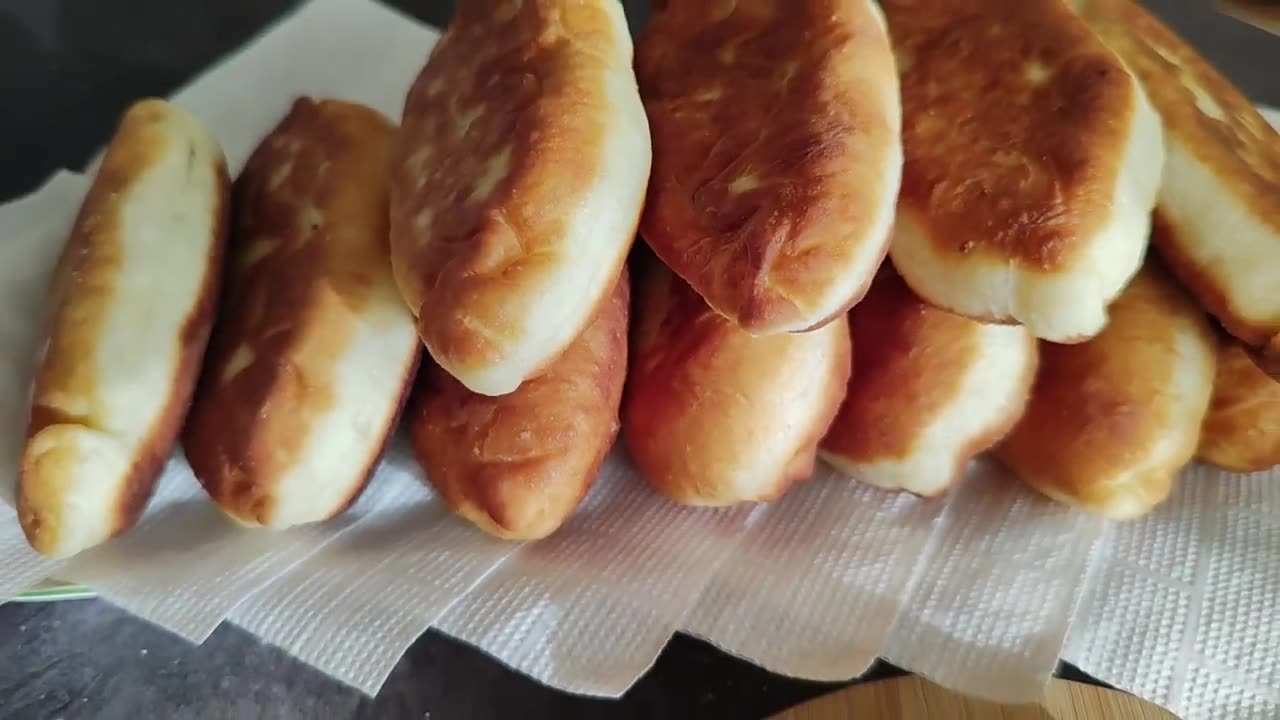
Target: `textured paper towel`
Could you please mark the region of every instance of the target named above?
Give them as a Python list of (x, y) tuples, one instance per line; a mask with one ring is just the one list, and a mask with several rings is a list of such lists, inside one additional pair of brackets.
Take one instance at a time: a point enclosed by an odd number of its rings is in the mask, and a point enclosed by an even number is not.
[(937, 528), (928, 559), (884, 655), (892, 662), (908, 667), (948, 687), (980, 687), (985, 698), (1008, 702), (1035, 701), (1056, 666), (1091, 552), (1103, 525), (1103, 521), (1028, 492), (993, 462), (979, 461), (972, 464), (967, 482), (953, 494)]
[(835, 472), (820, 469), (817, 478), (796, 488), (766, 513), (725, 563), (684, 626), (687, 631), (776, 672), (821, 680), (844, 680), (861, 674), (881, 653), (905, 601), (915, 571), (924, 555), (944, 501), (888, 492), (855, 483)]
[(349, 510), (329, 523), (276, 531), (241, 528), (223, 515), (207, 498), (179, 452), (166, 468), (164, 489), (157, 494), (141, 523), (123, 537), (77, 556), (58, 572), (59, 577), (93, 588), (115, 604), (195, 642), (203, 642), (229, 613), (245, 598), (337, 537), (375, 510), (404, 495), (395, 469), (384, 465), (371, 480), (368, 490)]
[(1149, 518), (1110, 527), (1063, 655), (1085, 670), (1188, 717), (1280, 718), (1280, 554), (1280, 472), (1228, 478), (1204, 467), (1188, 470), (1170, 502)]
[(623, 452), (613, 452), (595, 487), (567, 527), (549, 539), (524, 546), (454, 608), (439, 624), (441, 630), (484, 649), (529, 675), (572, 692), (617, 697), (650, 667), (760, 509), (696, 509), (679, 507), (654, 494), (638, 479)]
[[(25, 547), (9, 502), (0, 505), (0, 592), (11, 594), (47, 573), (89, 578), (115, 601), (188, 637), (200, 638), (224, 615), (345, 682), (372, 693), (413, 637), (432, 623), (550, 684), (582, 692), (616, 696), (648, 667), (674, 629), (681, 626), (780, 673), (825, 679), (852, 676), (879, 654), (964, 692), (1009, 700), (1036, 694), (1060, 653), (1100, 677), (1191, 717), (1275, 717), (1280, 706), (1280, 526), (1280, 476), (1244, 477), (1193, 467), (1170, 503), (1139, 522), (1116, 526), (1058, 507), (1021, 488), (987, 462), (975, 463), (965, 484), (947, 498), (929, 501), (860, 487), (826, 470), (772, 507), (724, 512), (676, 508), (646, 490), (621, 454), (615, 454), (577, 519), (549, 541), (519, 547), (494, 541), (449, 517), (424, 487), (399, 443), (351, 515), (333, 524), (278, 536), (239, 529), (213, 514), (180, 459), (175, 460), (141, 526), (133, 534), (65, 566), (40, 559)], [(396, 116), (405, 89), (436, 35), (367, 0), (316, 0), (177, 95), (181, 102), (205, 118), (226, 146), (234, 169), (300, 91), (363, 101)], [(0, 208), (0, 474), (0, 495), (11, 502), (14, 455), (24, 422), (29, 353), (48, 270), (84, 188), (84, 179), (64, 173), (31, 198)]]
[(374, 695), (407, 647), (478, 581), (520, 545), (488, 537), (452, 515), (440, 500), (429, 492), (416, 471), (407, 442), (401, 437), (391, 449), (382, 467), (396, 487), (386, 487), (375, 517), (357, 526), (242, 604), (232, 616), (233, 622), (342, 681)]

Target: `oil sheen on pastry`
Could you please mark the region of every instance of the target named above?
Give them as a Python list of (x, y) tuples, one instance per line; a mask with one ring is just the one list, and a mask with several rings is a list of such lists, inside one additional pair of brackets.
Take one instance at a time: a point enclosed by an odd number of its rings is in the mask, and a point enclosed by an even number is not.
[(666, 268), (656, 262), (638, 271), (631, 364), (622, 414), (623, 433), (633, 461), (651, 486), (680, 504), (714, 506), (777, 499), (796, 482), (812, 474), (818, 444), (836, 413), (850, 374), (851, 348), (846, 315), (813, 332), (754, 337), (708, 307), (699, 295)]
[(654, 16), (637, 47), (637, 74), (653, 134), (653, 170), (641, 231), (649, 246), (715, 310), (755, 336), (815, 328), (842, 314), (864, 294), (886, 252), (901, 173), (900, 101), (892, 54), (881, 15), (871, 0), (671, 0), (655, 4)]

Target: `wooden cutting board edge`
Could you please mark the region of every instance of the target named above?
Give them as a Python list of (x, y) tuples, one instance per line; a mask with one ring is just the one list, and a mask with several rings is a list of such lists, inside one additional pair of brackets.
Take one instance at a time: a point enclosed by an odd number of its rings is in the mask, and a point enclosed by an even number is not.
[(1066, 680), (1052, 679), (1040, 703), (1001, 704), (968, 697), (951, 691), (917, 676), (906, 676), (852, 686), (774, 715), (773, 720), (1102, 720), (1177, 720), (1176, 716), (1160, 707), (1123, 692)]

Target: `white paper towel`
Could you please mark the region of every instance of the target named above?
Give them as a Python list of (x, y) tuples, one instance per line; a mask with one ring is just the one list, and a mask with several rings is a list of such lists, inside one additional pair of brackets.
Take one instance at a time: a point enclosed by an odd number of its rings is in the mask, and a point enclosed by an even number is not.
[(949, 687), (982, 687), (984, 697), (1007, 702), (1033, 702), (1056, 666), (1091, 552), (1103, 526), (1100, 520), (1028, 492), (996, 464), (978, 460), (972, 466), (967, 482), (951, 496), (923, 571), (885, 653), (886, 658)]
[(194, 642), (203, 642), (241, 601), (321, 548), (391, 499), (399, 487), (388, 477), (395, 471), (384, 466), (371, 481), (368, 490), (346, 513), (324, 525), (303, 526), (283, 531), (241, 528), (223, 515), (207, 498), (179, 451), (166, 467), (163, 486), (149, 505), (146, 515), (132, 531), (114, 541), (80, 554), (57, 572), (59, 577), (93, 588), (121, 608), (152, 621)]
[(817, 478), (796, 488), (767, 511), (758, 528), (748, 534), (720, 570), (685, 625), (687, 631), (776, 672), (818, 680), (844, 680), (862, 674), (882, 652), (909, 593), (917, 568), (921, 567), (944, 502), (885, 492), (853, 482), (833, 471), (820, 469)]
[(1229, 477), (1205, 468), (1188, 470), (1170, 501), (1152, 516), (1129, 523), (1110, 526), (1063, 655), (1081, 668), (1188, 717), (1280, 718), (1280, 540), (1280, 472)]
[(491, 652), (522, 672), (572, 692), (617, 697), (650, 667), (716, 571), (735, 546), (759, 509), (698, 509), (678, 507), (646, 489), (620, 451), (610, 457), (595, 488), (566, 527), (548, 539), (525, 546), (464, 599), (438, 624), (441, 630)]
[(235, 623), (314, 666), (371, 695), (375, 694), (408, 646), (519, 545), (492, 538), (451, 515), (442, 502), (428, 491), (416, 470), (405, 438), (397, 439), (382, 467), (390, 486), (380, 489), (380, 504), (374, 518), (353, 529), (249, 599), (231, 617)]
[[(117, 604), (197, 641), (226, 616), (353, 687), (374, 693), (405, 648), (431, 624), (550, 684), (588, 694), (618, 695), (643, 673), (679, 626), (779, 673), (819, 679), (850, 678), (880, 655), (961, 691), (1003, 700), (1034, 697), (1061, 655), (1099, 677), (1193, 718), (1280, 716), (1280, 473), (1245, 477), (1192, 467), (1172, 500), (1144, 520), (1116, 526), (1055, 505), (1025, 490), (988, 462), (975, 463), (965, 484), (946, 499), (926, 500), (858, 486), (825, 468), (774, 506), (724, 512), (678, 508), (647, 491), (621, 453), (614, 453), (579, 515), (553, 539), (523, 546), (493, 540), (449, 516), (427, 490), (401, 439), (351, 513), (328, 525), (279, 534), (242, 529), (220, 519), (176, 456), (141, 524), (127, 536), (65, 564), (44, 561), (25, 547), (12, 508), (12, 470), (23, 424), (31, 346), (49, 270), (87, 183), (79, 175), (59, 174), (32, 197), (0, 208), (0, 496), (0, 592), (6, 598), (46, 575), (89, 581)], [(178, 94), (178, 101), (204, 118), (226, 147), (234, 170), (300, 92), (363, 101), (396, 118), (405, 91), (437, 35), (368, 0), (314, 0)]]

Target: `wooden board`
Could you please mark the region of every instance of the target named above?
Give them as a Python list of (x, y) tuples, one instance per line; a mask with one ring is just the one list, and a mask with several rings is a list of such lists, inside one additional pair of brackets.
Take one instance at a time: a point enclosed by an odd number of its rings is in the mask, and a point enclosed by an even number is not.
[(916, 676), (907, 676), (853, 686), (781, 713), (774, 720), (1104, 720), (1177, 720), (1172, 713), (1125, 693), (1065, 680), (1052, 679), (1043, 699), (1038, 703), (1007, 705), (965, 697)]

